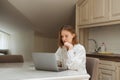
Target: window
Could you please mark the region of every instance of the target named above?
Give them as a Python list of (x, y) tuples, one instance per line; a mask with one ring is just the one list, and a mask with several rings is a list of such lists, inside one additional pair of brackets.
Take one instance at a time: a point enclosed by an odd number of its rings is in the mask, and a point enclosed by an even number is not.
[(10, 39), (10, 35), (7, 33), (0, 30), (0, 49), (9, 49), (9, 46), (10, 42), (9, 44)]

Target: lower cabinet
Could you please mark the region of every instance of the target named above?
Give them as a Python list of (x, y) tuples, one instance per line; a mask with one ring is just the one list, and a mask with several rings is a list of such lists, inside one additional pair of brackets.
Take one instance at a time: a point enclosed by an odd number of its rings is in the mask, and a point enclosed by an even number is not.
[(116, 80), (115, 77), (115, 72), (113, 71), (108, 70), (100, 69), (100, 75), (99, 80)]
[(117, 80), (120, 80), (120, 63), (118, 63), (117, 66)]
[(99, 73), (98, 80), (120, 80), (120, 62), (108, 61), (104, 60), (100, 60), (99, 71), (98, 75)]

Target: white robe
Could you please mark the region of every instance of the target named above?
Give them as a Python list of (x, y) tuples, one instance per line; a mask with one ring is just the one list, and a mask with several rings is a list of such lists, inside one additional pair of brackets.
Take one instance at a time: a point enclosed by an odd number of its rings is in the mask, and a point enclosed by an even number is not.
[(80, 74), (87, 75), (88, 75), (86, 69), (86, 52), (84, 47), (80, 44), (75, 44), (77, 45), (74, 45), (72, 49), (67, 51), (68, 50), (64, 47), (61, 48), (60, 46), (56, 52), (56, 56), (57, 60), (58, 61), (62, 63), (62, 67), (65, 68), (71, 69), (72, 70), (76, 70), (80, 72)]

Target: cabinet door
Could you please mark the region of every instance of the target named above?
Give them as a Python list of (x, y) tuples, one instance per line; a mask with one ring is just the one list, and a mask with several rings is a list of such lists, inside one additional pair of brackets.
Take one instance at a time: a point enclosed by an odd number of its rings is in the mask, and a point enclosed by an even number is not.
[(117, 79), (115, 80), (120, 80), (120, 63), (118, 63), (117, 70), (116, 74), (117, 72)]
[(120, 0), (110, 0), (110, 14), (111, 12), (110, 16), (111, 20), (120, 20)]
[(89, 1), (91, 0), (85, 0), (79, 7), (79, 12), (80, 10), (79, 15), (80, 15), (79, 18), (80, 21), (79, 24), (80, 25), (88, 24), (89, 22)]
[(104, 22), (109, 20), (109, 0), (91, 0), (91, 18), (90, 18), (92, 22), (93, 23)]
[(115, 75), (115, 71), (107, 70), (108, 69), (104, 70), (106, 69), (100, 69), (100, 74), (99, 72), (100, 75), (99, 80), (116, 80)]

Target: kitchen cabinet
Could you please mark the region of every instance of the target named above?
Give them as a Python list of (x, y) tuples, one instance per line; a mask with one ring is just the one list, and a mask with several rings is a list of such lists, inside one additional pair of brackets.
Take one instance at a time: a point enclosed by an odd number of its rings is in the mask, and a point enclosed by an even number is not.
[(78, 26), (80, 28), (85, 28), (89, 27), (102, 26), (106, 25), (119, 24), (120, 22), (120, 8), (119, 6), (120, 0), (81, 0), (83, 1), (79, 0), (78, 1), (76, 4), (76, 8), (77, 12), (76, 14), (78, 15), (79, 13), (79, 18), (77, 15), (76, 20), (76, 21), (79, 20), (77, 24), (75, 25)]
[(99, 73), (98, 80), (116, 80), (116, 68), (114, 67), (116, 67), (114, 62), (110, 61), (105, 61), (101, 60), (99, 67), (99, 71), (98, 75)]
[(120, 0), (110, 0), (110, 19), (113, 20), (120, 20)]
[(87, 57), (90, 57), (99, 58), (100, 60), (98, 74), (98, 80), (120, 80), (120, 54), (110, 54), (112, 55), (108, 54), (110, 55), (102, 54), (86, 54)]
[(90, 0), (87, 0), (83, 1), (83, 2), (79, 7), (79, 18), (80, 22), (79, 20), (79, 25), (89, 24), (89, 12)]
[(109, 10), (108, 6), (109, 4), (109, 0), (90, 0), (91, 2), (90, 1), (91, 4), (90, 9), (91, 13), (90, 11), (91, 16), (90, 14), (90, 19), (91, 23), (95, 23), (108, 21), (109, 19), (109, 14), (108, 16), (109, 13), (108, 8)]
[[(83, 25), (91, 23), (88, 21), (90, 20), (89, 17), (89, 10), (88, 12), (89, 8), (90, 3), (89, 5), (90, 1), (89, 3), (90, 0), (79, 0), (76, 5), (76, 19), (75, 24), (76, 22), (76, 32), (78, 36), (78, 41), (85, 46), (86, 50), (88, 48), (87, 43), (88, 45), (88, 40), (87, 42), (88, 38), (88, 29), (81, 29), (77, 26), (79, 25)], [(84, 45), (85, 43), (86, 45)]]
[(117, 66), (117, 79), (115, 80), (120, 80), (120, 63), (118, 63)]
[(108, 10), (109, 0), (85, 0), (80, 4), (78, 5), (77, 3), (77, 7), (79, 7), (79, 9), (77, 9), (79, 13), (79, 17), (76, 18), (79, 18), (79, 24), (77, 25), (84, 25), (93, 23), (104, 22), (109, 20), (109, 14), (108, 16), (109, 12)]
[[(119, 6), (120, 0), (78, 0), (78, 2), (76, 4), (76, 25), (75, 23), (76, 27), (76, 32), (78, 36), (78, 40), (82, 43), (83, 43), (84, 46), (88, 46), (88, 38), (89, 36), (87, 35), (89, 32), (89, 28), (96, 27), (106, 26), (107, 25), (120, 24), (120, 4)], [(88, 31), (87, 34), (86, 33), (86, 31)]]
[(100, 76), (98, 77), (101, 77), (97, 80), (116, 80), (115, 77), (115, 72), (113, 71), (108, 70), (100, 69)]

